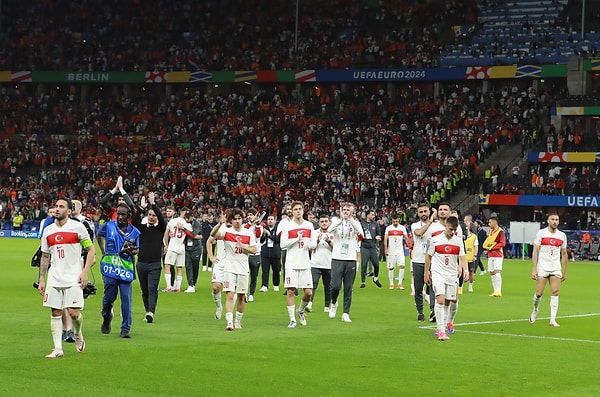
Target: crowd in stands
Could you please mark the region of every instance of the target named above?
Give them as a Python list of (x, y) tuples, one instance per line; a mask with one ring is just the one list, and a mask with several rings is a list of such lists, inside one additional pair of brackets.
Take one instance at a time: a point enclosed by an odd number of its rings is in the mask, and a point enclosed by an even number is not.
[(69, 1), (65, 0), (24, 0), (2, 2), (3, 19), (0, 39), (4, 44), (0, 50), (0, 70), (140, 71), (201, 70), (260, 70), (352, 68), (424, 67), (437, 65), (440, 51), (454, 24), (475, 23), (478, 11), (475, 0), (384, 1), (322, 0), (282, 1), (250, 0), (188, 1), (136, 0), (132, 1), (102, 0)]
[(141, 89), (126, 100), (113, 91), (90, 85), (90, 97), (85, 101), (75, 92), (66, 93), (51, 88), (30, 96), (25, 92), (30, 85), (3, 88), (0, 109), (4, 130), (0, 156), (3, 160), (0, 183), (0, 203), (5, 211), (22, 211), (27, 220), (39, 217), (49, 203), (61, 195), (76, 197), (87, 203), (86, 213), (97, 217), (98, 200), (120, 174), (124, 177), (125, 188), (134, 199), (147, 190), (158, 192), (161, 204), (193, 206), (199, 211), (235, 206), (261, 208), (277, 215), (285, 201), (304, 200), (310, 210), (333, 212), (341, 199), (380, 209), (383, 215), (393, 210), (408, 210), (420, 202), (446, 200), (462, 174), (462, 183), (481, 173), (480, 163), (501, 144), (518, 144), (523, 131), (539, 128), (541, 112), (551, 94), (509, 86), (487, 94), (464, 86), (457, 86), (434, 99), (418, 92), (404, 92), (393, 97), (383, 90), (357, 86), (346, 92), (337, 91), (330, 94), (340, 97), (323, 106), (313, 89), (298, 101), (299, 93), (292, 91), (259, 89), (254, 93), (209, 93), (182, 86), (169, 97)]

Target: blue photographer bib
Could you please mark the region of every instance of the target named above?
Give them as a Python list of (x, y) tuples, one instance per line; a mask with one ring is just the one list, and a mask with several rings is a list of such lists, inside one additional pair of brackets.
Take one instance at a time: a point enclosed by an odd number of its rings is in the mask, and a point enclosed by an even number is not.
[(98, 234), (106, 239), (105, 246), (105, 253), (101, 260), (101, 272), (104, 276), (128, 282), (132, 282), (135, 278), (134, 265), (134, 258), (130, 255), (122, 251), (125, 246), (129, 245), (138, 248), (140, 231), (132, 225), (128, 225), (125, 231), (120, 230), (116, 221), (111, 221), (102, 225)]

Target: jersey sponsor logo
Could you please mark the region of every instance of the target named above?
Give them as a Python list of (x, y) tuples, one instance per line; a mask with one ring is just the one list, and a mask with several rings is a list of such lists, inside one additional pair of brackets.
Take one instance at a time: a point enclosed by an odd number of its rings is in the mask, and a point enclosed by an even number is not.
[(543, 237), (541, 240), (541, 245), (544, 245), (558, 247), (562, 246), (563, 242), (563, 240), (558, 238), (550, 237)]
[(459, 255), (460, 251), (460, 247), (458, 245), (450, 244), (440, 244), (435, 247), (435, 252), (440, 254), (449, 255)]

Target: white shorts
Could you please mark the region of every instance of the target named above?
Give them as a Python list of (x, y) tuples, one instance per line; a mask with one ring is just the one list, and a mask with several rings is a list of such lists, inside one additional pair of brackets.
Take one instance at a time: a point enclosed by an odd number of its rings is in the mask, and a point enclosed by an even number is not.
[(395, 268), (396, 267), (404, 267), (405, 265), (405, 256), (403, 255), (388, 255), (387, 260), (387, 268), (391, 270)]
[(284, 284), (284, 288), (299, 288), (303, 289), (308, 288), (313, 288), (312, 275), (311, 269), (309, 268), (307, 269), (286, 269), (285, 272)]
[(217, 264), (213, 264), (211, 282), (214, 283), (218, 283), (223, 284), (224, 282), (224, 265), (219, 262), (215, 263)]
[(56, 309), (73, 308), (77, 308), (82, 309), (84, 306), (83, 289), (79, 286), (73, 286), (71, 287), (47, 287), (44, 295), (43, 306)]
[(224, 273), (223, 290), (225, 292), (234, 292), (237, 294), (245, 294), (248, 290), (248, 284), (249, 278), (247, 274), (243, 275), (238, 274), (225, 271)]
[(501, 257), (495, 257), (491, 258), (488, 258), (488, 272), (497, 271), (502, 271), (503, 262), (503, 258)]
[(181, 253), (177, 253), (173, 251), (167, 251), (166, 255), (165, 256), (164, 263), (170, 265), (178, 267), (185, 267), (185, 252)]
[(551, 276), (557, 277), (558, 279), (562, 278), (562, 270), (560, 267), (556, 268), (546, 268), (542, 267), (538, 262), (537, 274), (537, 278), (547, 278)]
[(457, 300), (458, 280), (452, 282), (448, 282), (448, 280), (440, 279), (437, 277), (433, 277), (432, 284), (435, 296), (444, 295), (445, 299), (453, 301)]

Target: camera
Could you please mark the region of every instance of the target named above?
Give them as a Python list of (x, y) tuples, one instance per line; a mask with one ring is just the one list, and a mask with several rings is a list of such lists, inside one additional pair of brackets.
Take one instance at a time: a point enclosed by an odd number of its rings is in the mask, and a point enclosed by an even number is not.
[[(83, 295), (84, 299), (86, 299), (91, 295), (95, 295), (97, 291), (97, 289), (94, 283), (92, 282), (88, 282), (87, 286), (83, 289)], [(33, 282), (33, 288), (38, 289), (39, 285), (39, 283), (37, 282)]]
[(123, 243), (123, 244), (119, 253), (122, 253), (131, 254), (131, 251), (135, 251), (137, 248), (135, 243), (131, 241), (127, 240)]
[(94, 283), (90, 282), (88, 282), (86, 286), (83, 290), (83, 295), (85, 300), (86, 299), (91, 295), (95, 295), (97, 291), (97, 289)]

